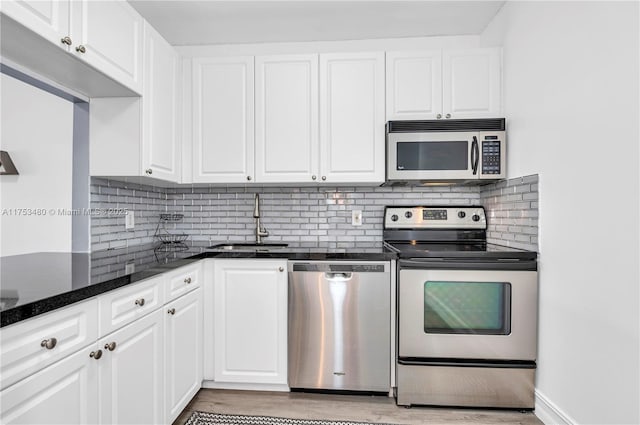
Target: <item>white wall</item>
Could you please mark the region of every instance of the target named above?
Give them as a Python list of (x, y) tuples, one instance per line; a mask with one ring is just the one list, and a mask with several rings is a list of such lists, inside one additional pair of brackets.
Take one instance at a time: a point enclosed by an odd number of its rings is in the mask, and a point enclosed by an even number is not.
[(595, 423), (599, 424), (640, 423), (640, 345), (639, 242), (639, 62), (638, 2), (531, 2), (509, 1), (481, 36), (481, 45), (503, 45), (505, 109), (508, 124), (510, 177), (539, 173), (540, 179), (540, 305), (536, 414), (548, 422)]
[[(34, 252), (72, 251), (72, 216), (50, 214), (49, 209), (71, 209), (72, 203), (73, 116), (73, 103), (2, 74), (0, 79), (1, 109), (0, 113), (1, 131), (0, 147), (9, 152), (20, 174), (16, 176), (0, 175), (0, 255), (5, 256)], [(17, 215), (16, 209), (44, 209), (46, 215)]]

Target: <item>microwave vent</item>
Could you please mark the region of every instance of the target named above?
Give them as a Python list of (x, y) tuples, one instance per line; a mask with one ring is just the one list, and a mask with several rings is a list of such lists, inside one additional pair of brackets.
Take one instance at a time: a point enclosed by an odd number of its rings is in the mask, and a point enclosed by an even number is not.
[(389, 121), (387, 124), (387, 133), (414, 132), (437, 132), (460, 131), (505, 131), (505, 118), (492, 118), (490, 119), (480, 119), (440, 120), (418, 120), (396, 121)]

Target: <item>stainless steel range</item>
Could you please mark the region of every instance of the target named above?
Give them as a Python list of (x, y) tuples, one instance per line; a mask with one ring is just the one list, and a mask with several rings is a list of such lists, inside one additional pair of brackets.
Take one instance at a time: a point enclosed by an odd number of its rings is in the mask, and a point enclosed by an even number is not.
[(483, 207), (386, 207), (384, 219), (385, 247), (398, 253), (398, 335), (397, 404), (489, 407), (529, 409), (534, 408), (534, 378), (536, 366), (537, 332), (537, 253), (486, 243), (486, 215)]

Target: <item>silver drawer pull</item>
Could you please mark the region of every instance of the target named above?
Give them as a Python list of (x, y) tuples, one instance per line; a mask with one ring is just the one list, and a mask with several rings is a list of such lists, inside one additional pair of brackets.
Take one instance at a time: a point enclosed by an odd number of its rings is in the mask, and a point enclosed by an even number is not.
[(176, 311), (175, 308), (172, 308), (168, 310), (168, 314), (174, 315)]
[(114, 341), (115, 342), (108, 343), (104, 345), (105, 350), (114, 351), (116, 347), (116, 342)]
[(56, 346), (57, 342), (57, 339), (55, 338), (50, 338), (42, 341), (41, 342), (41, 347), (43, 347), (50, 350), (51, 349), (52, 349)]
[(146, 299), (143, 298), (135, 300), (135, 304), (141, 307), (144, 306), (145, 302), (145, 300)]
[(93, 351), (90, 353), (90, 357), (95, 359), (97, 360), (101, 358), (102, 356), (102, 350), (96, 350), (98, 351)]
[(192, 281), (191, 277), (187, 277), (189, 278), (185, 278), (184, 281), (186, 284), (190, 284)]

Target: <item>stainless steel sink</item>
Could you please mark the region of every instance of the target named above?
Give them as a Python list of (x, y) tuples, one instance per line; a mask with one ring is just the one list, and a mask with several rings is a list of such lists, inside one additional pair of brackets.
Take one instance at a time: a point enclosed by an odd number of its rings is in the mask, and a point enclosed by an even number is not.
[(289, 245), (286, 243), (263, 243), (259, 244), (253, 243), (220, 243), (206, 248), (213, 250), (236, 251), (269, 251), (281, 249), (286, 247)]

